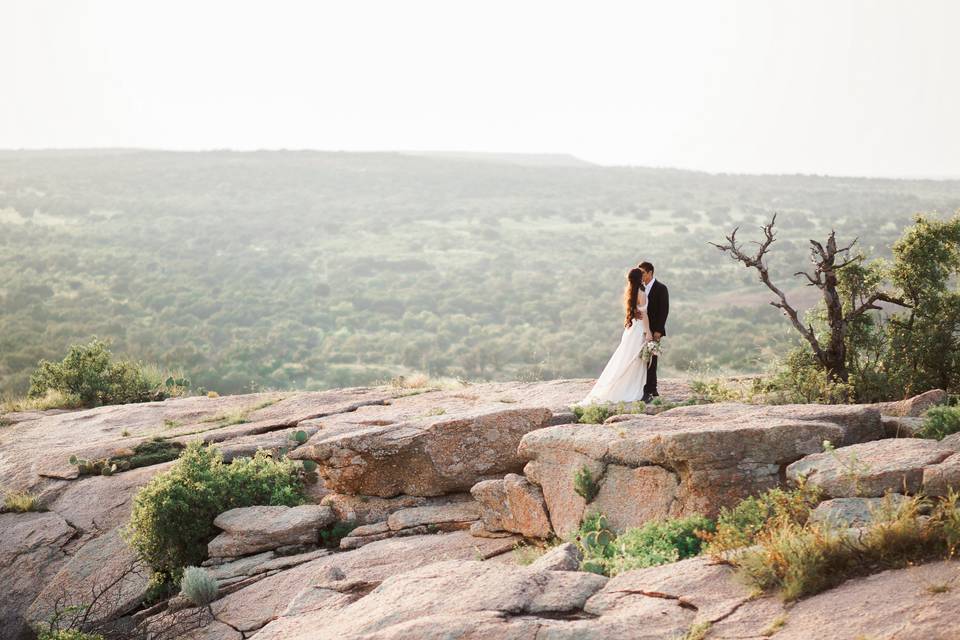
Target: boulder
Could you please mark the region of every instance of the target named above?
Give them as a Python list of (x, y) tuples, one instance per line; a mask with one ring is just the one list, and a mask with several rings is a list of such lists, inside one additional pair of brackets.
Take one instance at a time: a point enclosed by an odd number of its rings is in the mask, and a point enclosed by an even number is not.
[(934, 406), (946, 404), (948, 400), (948, 395), (946, 391), (939, 389), (934, 389), (904, 400), (892, 402), (880, 403), (876, 405), (882, 414), (888, 416), (915, 417), (922, 416), (925, 411)]
[(315, 460), (328, 488), (337, 493), (391, 498), (399, 495), (432, 496), (467, 490), (481, 480), (499, 478), (522, 469), (523, 463), (515, 453), (521, 437), (528, 431), (574, 419), (569, 407), (587, 393), (592, 383), (588, 380), (556, 380), (536, 383), (494, 383), (470, 385), (462, 389), (424, 392), (396, 398), (383, 405), (361, 407), (357, 411), (304, 422), (300, 426), (317, 426), (321, 429), (303, 446), (293, 452), (290, 457)]
[(882, 514), (889, 510), (895, 512), (907, 498), (901, 494), (892, 493), (883, 498), (863, 498), (853, 497), (832, 499), (821, 502), (810, 514), (810, 519), (815, 522), (822, 522), (841, 528), (864, 527), (870, 524), (878, 514)]
[(923, 426), (924, 422), (924, 418), (915, 417), (881, 416), (885, 438), (912, 438), (917, 437)]
[(924, 493), (929, 496), (946, 496), (951, 490), (960, 492), (960, 453), (953, 453), (938, 463), (927, 466), (923, 470), (922, 480)]
[(478, 519), (480, 515), (479, 504), (464, 501), (443, 505), (416, 507), (398, 511), (390, 515), (387, 521), (390, 529), (395, 531), (406, 528), (423, 525), (435, 525), (447, 523), (470, 523)]
[(360, 525), (365, 525), (385, 521), (390, 514), (402, 509), (435, 504), (445, 504), (450, 500), (450, 496), (437, 496), (431, 497), (402, 495), (391, 498), (383, 498), (375, 496), (354, 495), (331, 493), (323, 497), (320, 503), (333, 509), (340, 521), (350, 522)]
[(208, 544), (208, 552), (211, 557), (234, 557), (248, 555), (289, 545), (316, 545), (319, 541), (319, 531), (336, 521), (336, 516), (329, 507), (307, 504), (295, 507), (279, 506), (255, 506), (232, 509), (217, 516), (213, 524), (224, 531)]
[(3, 586), (3, 594), (0, 600), (0, 640), (15, 640), (27, 628), (25, 616), (28, 607), (67, 561), (68, 557), (62, 549), (77, 532), (62, 518), (54, 513), (31, 512), (27, 513), (0, 513), (0, 582)]
[(941, 445), (949, 448), (955, 451), (960, 452), (960, 433), (954, 433), (945, 437), (940, 441)]
[(522, 470), (523, 462), (515, 452), (522, 436), (548, 424), (553, 414), (545, 407), (521, 408), (494, 408), (485, 407), (462, 411), (448, 411), (388, 424), (373, 424), (364, 427), (332, 428), (325, 426), (304, 445), (293, 452), (290, 457), (315, 460), (326, 485), (335, 492), (378, 496), (388, 498), (402, 494), (428, 496), (468, 490), (479, 481)]
[(577, 545), (569, 542), (559, 545), (549, 550), (539, 558), (529, 565), (532, 570), (559, 571), (578, 571), (583, 558), (583, 554)]
[[(843, 445), (874, 440), (884, 435), (878, 410), (869, 406), (833, 406), (811, 405), (759, 406), (737, 404), (683, 406), (655, 416), (639, 415), (612, 425), (560, 425), (531, 432), (522, 439), (518, 453), (529, 461), (524, 470), (528, 479), (542, 488), (554, 531), (561, 536), (571, 535), (585, 516), (597, 512), (605, 513), (612, 528), (618, 532), (653, 519), (698, 514), (715, 516), (721, 507), (734, 505), (743, 498), (780, 485), (784, 467), (806, 455), (820, 451), (825, 438)], [(574, 476), (584, 468), (593, 477), (593, 499), (589, 504), (574, 486)]]
[(954, 454), (953, 450), (934, 440), (910, 438), (880, 440), (837, 448), (833, 451), (809, 455), (787, 467), (787, 479), (797, 481), (800, 476), (805, 477), (810, 485), (821, 488), (825, 497), (880, 497), (889, 492), (913, 494), (919, 491), (924, 483), (924, 468), (939, 463)]
[(541, 489), (522, 476), (515, 474), (509, 474), (501, 480), (489, 480), (474, 485), (470, 492), (482, 508), (482, 518), (485, 532), (506, 531), (519, 534), (525, 537), (547, 539), (551, 534), (550, 521)]
[(386, 539), (390, 537), (462, 530), (470, 527), (480, 516), (480, 506), (463, 493), (445, 501), (426, 506), (413, 507), (396, 511), (390, 515), (386, 521), (358, 527), (352, 531), (349, 536), (341, 539), (340, 549), (355, 549), (375, 541)]

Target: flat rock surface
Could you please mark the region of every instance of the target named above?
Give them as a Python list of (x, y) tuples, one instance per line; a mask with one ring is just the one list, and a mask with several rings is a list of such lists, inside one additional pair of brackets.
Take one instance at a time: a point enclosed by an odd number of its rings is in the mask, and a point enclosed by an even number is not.
[(214, 602), (212, 606), (216, 618), (242, 631), (255, 630), (280, 615), (296, 600), (302, 603), (295, 609), (303, 614), (310, 608), (320, 621), (330, 613), (323, 605), (329, 597), (344, 605), (341, 591), (324, 586), (330, 579), (331, 572), (344, 577), (337, 582), (354, 584), (353, 600), (367, 593), (388, 577), (427, 564), (448, 559), (473, 559), (509, 552), (516, 543), (516, 538), (497, 540), (480, 540), (463, 531), (419, 536), (393, 538), (369, 544), (359, 549), (322, 557), (270, 576)]
[(25, 615), (28, 608), (40, 592), (51, 580), (69, 559), (63, 549), (75, 534), (75, 530), (61, 517), (55, 513), (0, 513), (0, 583), (4, 592), (0, 600), (0, 640), (14, 640), (26, 627)]
[[(780, 406), (758, 406), (729, 403), (680, 407), (655, 416), (639, 415), (626, 421), (608, 425), (561, 425), (533, 431), (522, 438), (518, 453), (529, 461), (524, 470), (528, 479), (542, 488), (554, 530), (560, 537), (574, 532), (583, 517), (595, 511), (606, 513), (612, 527), (621, 530), (653, 519), (694, 514), (715, 515), (722, 506), (734, 506), (740, 499), (780, 484), (782, 471), (789, 464), (809, 454), (821, 451), (823, 439), (838, 443), (854, 443), (874, 440), (884, 435), (878, 410), (869, 406), (784, 405)], [(590, 505), (575, 490), (573, 478), (582, 469), (589, 471), (596, 483), (596, 495)]]
[(455, 560), (435, 563), (388, 578), (374, 591), (359, 601), (330, 614), (322, 624), (311, 625), (301, 618), (281, 619), (270, 624), (257, 635), (266, 640), (380, 637), (421, 638), (487, 637), (492, 638), (533, 637), (539, 625), (536, 619), (523, 620), (524, 615), (562, 615), (581, 611), (586, 601), (607, 582), (606, 578), (589, 573), (528, 570), (497, 563)]
[(773, 637), (777, 640), (854, 640), (860, 638), (892, 640), (954, 640), (960, 636), (960, 623), (954, 614), (960, 604), (960, 565), (955, 561), (941, 561), (876, 574), (847, 581), (839, 586), (785, 607), (774, 595), (748, 602), (727, 618), (711, 627), (705, 640)]
[(32, 622), (43, 623), (51, 617), (57, 607), (90, 605), (91, 593), (94, 588), (101, 590), (106, 587), (88, 614), (90, 621), (112, 620), (130, 611), (140, 603), (146, 594), (149, 580), (149, 569), (137, 562), (136, 554), (121, 537), (119, 529), (114, 529), (81, 547), (51, 580), (43, 585), (43, 590), (30, 607), (27, 616)]
[(813, 454), (791, 464), (787, 469), (787, 477), (794, 482), (803, 475), (812, 486), (820, 487), (826, 497), (881, 497), (887, 492), (914, 494), (924, 486), (924, 468), (944, 461), (956, 452), (934, 440), (911, 438), (898, 438), (881, 440), (837, 448), (833, 451)]
[[(312, 418), (352, 410), (365, 404), (386, 402), (396, 394), (395, 390), (382, 387), (345, 389), (319, 392), (262, 393), (211, 398), (203, 396), (177, 398), (164, 401), (102, 407), (86, 410), (60, 413), (22, 421), (0, 430), (0, 484), (14, 489), (33, 490), (43, 482), (42, 476), (70, 479), (76, 477), (76, 467), (68, 463), (71, 455), (93, 459), (110, 455), (113, 451), (130, 448), (155, 436), (173, 439), (190, 436), (212, 441), (224, 441), (218, 434), (229, 433), (234, 438), (283, 429)], [(224, 425), (231, 420), (244, 420), (241, 424)]]

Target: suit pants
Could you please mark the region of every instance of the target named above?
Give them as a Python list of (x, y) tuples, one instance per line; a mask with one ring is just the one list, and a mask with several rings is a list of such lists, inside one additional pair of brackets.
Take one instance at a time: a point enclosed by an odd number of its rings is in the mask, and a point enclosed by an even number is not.
[(657, 384), (657, 364), (658, 360), (657, 356), (653, 356), (647, 370), (647, 379), (643, 390), (645, 395), (649, 394), (654, 395), (658, 395)]

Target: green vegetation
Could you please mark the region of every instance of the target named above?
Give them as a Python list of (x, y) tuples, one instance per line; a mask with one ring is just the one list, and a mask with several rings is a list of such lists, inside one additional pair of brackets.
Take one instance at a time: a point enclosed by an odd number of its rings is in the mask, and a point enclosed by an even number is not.
[(646, 407), (645, 403), (639, 401), (630, 403), (621, 402), (614, 404), (592, 404), (585, 407), (576, 405), (572, 406), (571, 409), (577, 419), (577, 423), (594, 424), (601, 424), (608, 418), (615, 415), (626, 414), (640, 414), (645, 412)]
[[(785, 518), (757, 536), (757, 548), (745, 551), (736, 561), (740, 572), (752, 583), (762, 590), (779, 589), (784, 600), (789, 601), (818, 593), (835, 586), (852, 577), (898, 568), (925, 561), (952, 557), (960, 544), (960, 511), (957, 504), (958, 494), (952, 494), (931, 504), (921, 497), (915, 497), (895, 507), (891, 499), (880, 513), (874, 514), (874, 523), (856, 536), (829, 524), (808, 522), (801, 524)], [(929, 509), (929, 518), (920, 516)]]
[(7, 512), (15, 512), (19, 513), (39, 511), (44, 511), (37, 496), (25, 491), (10, 491), (4, 497), (3, 510)]
[(153, 585), (178, 584), (184, 567), (198, 565), (206, 558), (206, 546), (215, 534), (214, 519), (217, 515), (232, 508), (259, 505), (298, 505), (304, 502), (303, 484), (299, 474), (300, 467), (287, 459), (275, 460), (266, 452), (260, 451), (252, 458), (237, 458), (230, 464), (225, 464), (219, 451), (192, 441), (169, 471), (156, 476), (135, 495), (130, 521), (125, 532), (125, 537), (154, 572)]
[(819, 503), (819, 493), (817, 489), (803, 485), (789, 492), (776, 487), (759, 495), (745, 498), (732, 508), (722, 508), (718, 517), (715, 531), (705, 536), (708, 552), (719, 556), (725, 552), (752, 545), (765, 532), (782, 522), (805, 524), (811, 510)]
[(954, 406), (939, 406), (928, 409), (924, 416), (922, 428), (918, 432), (918, 437), (925, 438), (932, 438), (941, 440), (945, 437), (954, 433), (960, 432), (960, 407)]
[(359, 526), (358, 523), (351, 521), (339, 521), (328, 528), (320, 531), (320, 539), (323, 546), (334, 549), (339, 548), (341, 539), (348, 536), (353, 530)]
[(157, 369), (126, 361), (115, 361), (106, 343), (95, 338), (88, 343), (72, 345), (66, 357), (58, 363), (41, 360), (36, 370), (30, 377), (29, 397), (49, 406), (55, 393), (63, 396), (65, 406), (81, 405), (88, 407), (110, 404), (120, 404), (158, 400), (184, 394), (190, 383), (180, 377), (164, 376)]
[(593, 501), (599, 490), (598, 480), (594, 478), (589, 468), (585, 465), (576, 471), (573, 480), (574, 491), (583, 498), (588, 504)]
[(38, 631), (37, 640), (104, 640), (103, 636), (99, 634), (94, 634), (84, 633), (79, 630), (42, 630)]
[(216, 600), (219, 590), (218, 580), (210, 575), (207, 570), (199, 567), (191, 566), (184, 569), (180, 583), (181, 592), (194, 606), (205, 606)]
[(825, 237), (830, 228), (885, 257), (915, 211), (950, 212), (960, 207), (960, 182), (783, 176), (713, 175), (679, 170), (584, 166), (524, 166), (385, 153), (231, 152), (185, 153), (122, 151), (0, 152), (0, 159), (0, 347), (0, 389), (23, 395), (39, 359), (60, 360), (70, 346), (100, 335), (123, 357), (187, 371), (194, 386), (230, 394), (264, 388), (312, 390), (405, 378), (526, 380), (597, 376), (622, 333), (622, 281), (626, 268), (647, 257), (671, 291), (670, 352), (660, 364), (661, 373), (758, 371), (795, 341), (749, 271), (721, 259), (707, 243), (738, 224), (747, 232), (779, 211), (774, 274), (802, 308), (812, 303), (811, 290), (789, 276), (807, 265), (806, 240)]
[(584, 556), (581, 568), (587, 571), (612, 576), (629, 570), (664, 564), (695, 556), (701, 552), (702, 538), (716, 529), (713, 521), (701, 516), (647, 522), (642, 527), (629, 529), (619, 536), (609, 530), (605, 516), (597, 514), (584, 520), (577, 537)]
[(176, 459), (184, 448), (181, 443), (155, 438), (136, 445), (128, 454), (115, 456), (109, 458), (93, 460), (88, 460), (74, 456), (69, 457), (70, 464), (78, 465), (80, 475), (111, 475), (117, 472), (163, 463)]
[[(804, 340), (781, 363), (778, 374), (770, 383), (769, 390), (798, 400), (830, 402), (856, 401), (867, 402), (901, 398), (938, 387), (954, 393), (960, 386), (960, 213), (944, 221), (918, 214), (893, 245), (891, 259), (857, 253), (838, 247), (832, 236), (826, 246), (811, 241), (814, 273), (797, 273), (823, 293), (823, 298), (802, 323), (789, 302), (779, 302)], [(724, 248), (735, 254), (740, 262), (764, 273), (766, 261), (738, 252), (738, 246), (730, 241)], [(767, 242), (760, 250), (761, 257), (773, 236), (768, 225)]]

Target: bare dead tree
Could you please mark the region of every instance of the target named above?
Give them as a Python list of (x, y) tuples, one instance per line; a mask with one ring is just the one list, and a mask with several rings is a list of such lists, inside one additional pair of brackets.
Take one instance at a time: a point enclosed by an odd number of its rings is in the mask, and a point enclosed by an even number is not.
[(113, 570), (96, 575), (80, 592), (67, 585), (61, 586), (44, 607), (35, 613), (44, 617), (45, 621), (37, 625), (38, 629), (57, 631), (75, 630), (103, 636), (107, 640), (174, 640), (211, 623), (215, 618), (209, 605), (203, 607), (171, 608), (168, 601), (131, 616), (131, 609), (141, 606), (134, 596), (142, 587), (147, 569), (140, 560), (135, 559), (117, 565)]
[(845, 268), (862, 260), (861, 256), (851, 256), (850, 252), (857, 240), (844, 247), (838, 247), (834, 230), (830, 231), (826, 244), (810, 239), (810, 258), (813, 268), (812, 274), (801, 270), (793, 275), (806, 278), (808, 286), (816, 286), (821, 292), (826, 310), (829, 333), (826, 344), (822, 344), (811, 324), (802, 322), (796, 309), (789, 303), (784, 292), (771, 281), (765, 259), (775, 238), (774, 226), (776, 219), (775, 213), (770, 222), (762, 227), (765, 239), (761, 242), (753, 242), (759, 247), (753, 255), (745, 253), (743, 246), (736, 238), (739, 227), (735, 228), (726, 238), (726, 244), (709, 243), (745, 266), (758, 271), (761, 282), (779, 298), (769, 303), (773, 306), (779, 308), (810, 346), (816, 360), (832, 380), (846, 383), (848, 379), (846, 338), (850, 324), (869, 310), (882, 309), (877, 303), (883, 301), (907, 307), (904, 301), (884, 291), (853, 292), (847, 311), (838, 292), (839, 274)]

